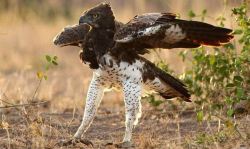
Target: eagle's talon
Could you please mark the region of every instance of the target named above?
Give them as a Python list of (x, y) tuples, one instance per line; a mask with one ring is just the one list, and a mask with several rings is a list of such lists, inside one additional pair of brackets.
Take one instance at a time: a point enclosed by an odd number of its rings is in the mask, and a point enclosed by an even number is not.
[(87, 145), (87, 146), (91, 145), (93, 147), (94, 146), (92, 142), (87, 139), (80, 139), (79, 141), (83, 144)]
[(129, 141), (125, 142), (117, 143), (115, 145), (116, 148), (130, 148), (135, 147), (133, 143)]
[(63, 140), (57, 143), (56, 145), (63, 147), (61, 146), (67, 146), (71, 145), (75, 146), (77, 143), (81, 143), (87, 145), (87, 146), (91, 145), (93, 148), (93, 143), (90, 141), (86, 139), (82, 139), (75, 138), (68, 140)]
[(105, 146), (114, 145), (114, 143), (112, 142), (108, 142), (103, 145)]

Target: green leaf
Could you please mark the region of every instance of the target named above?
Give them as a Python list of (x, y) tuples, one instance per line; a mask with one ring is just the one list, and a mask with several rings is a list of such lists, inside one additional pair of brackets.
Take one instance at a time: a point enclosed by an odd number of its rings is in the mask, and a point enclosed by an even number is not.
[(51, 57), (48, 55), (46, 55), (46, 58), (47, 62), (51, 62)]
[(202, 15), (204, 15), (208, 12), (207, 11), (205, 8), (202, 12)]
[(205, 18), (207, 11), (205, 8), (202, 12), (201, 17), (201, 18), (202, 23), (205, 19)]
[(229, 44), (226, 44), (222, 47), (226, 47), (224, 48), (229, 49), (234, 50), (235, 48), (233, 44), (231, 43), (227, 43)]
[(46, 75), (44, 75), (44, 79), (47, 80), (48, 78), (48, 76)]
[(56, 66), (59, 64), (55, 61), (52, 61), (52, 63)]
[(228, 68), (225, 66), (223, 66), (219, 68), (218, 72), (224, 76), (227, 75), (228, 71)]
[(53, 59), (54, 60), (56, 61), (58, 58), (57, 56), (54, 56)]
[(165, 101), (160, 100), (156, 100), (154, 95), (150, 94), (147, 96), (143, 98), (146, 99), (152, 106), (157, 107)]
[(188, 15), (190, 18), (191, 19), (195, 17), (196, 15), (191, 9), (188, 14)]
[(236, 94), (238, 98), (242, 98), (244, 96), (244, 92), (243, 88), (238, 87), (236, 90)]
[(215, 57), (216, 56), (212, 55), (209, 57), (209, 61), (210, 65), (213, 65), (215, 62)]
[(228, 97), (226, 97), (226, 102), (228, 105), (232, 105), (234, 102), (232, 98)]
[(199, 111), (198, 113), (197, 111), (197, 120), (198, 122), (202, 122), (203, 121), (203, 117), (204, 117), (203, 111)]
[(234, 113), (234, 110), (232, 109), (228, 109), (227, 111), (227, 115), (228, 117), (232, 117)]
[(236, 76), (234, 76), (234, 81), (243, 82), (244, 81), (242, 77), (238, 75)]
[(240, 29), (235, 29), (237, 30), (234, 30), (233, 34), (238, 34), (238, 35), (243, 33), (244, 32)]

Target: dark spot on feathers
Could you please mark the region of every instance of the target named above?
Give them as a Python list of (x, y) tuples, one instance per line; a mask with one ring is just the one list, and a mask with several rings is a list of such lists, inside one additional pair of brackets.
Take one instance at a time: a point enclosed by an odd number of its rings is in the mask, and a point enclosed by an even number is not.
[(113, 61), (110, 59), (109, 61), (110, 67), (113, 67)]

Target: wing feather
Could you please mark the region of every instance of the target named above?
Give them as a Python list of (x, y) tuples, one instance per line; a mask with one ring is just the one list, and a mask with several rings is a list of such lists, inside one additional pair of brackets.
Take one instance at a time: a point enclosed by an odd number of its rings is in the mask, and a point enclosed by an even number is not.
[(145, 46), (145, 48), (194, 48), (198, 47), (202, 45), (217, 46), (227, 43), (233, 38), (232, 30), (227, 28), (217, 27), (206, 23), (195, 21), (189, 21), (178, 19), (176, 19), (176, 15), (169, 13), (149, 13), (138, 16), (136, 16), (116, 32), (114, 39), (117, 43), (121, 43), (125, 46), (128, 46), (129, 44), (138, 45), (140, 44)]
[(147, 13), (139, 16), (138, 15), (136, 16), (121, 28), (117, 31), (114, 37), (114, 40), (118, 42), (124, 43), (131, 42), (137, 39), (144, 38), (142, 37), (148, 36), (153, 34), (157, 34), (161, 26), (163, 20), (167, 20), (174, 19), (176, 16), (174, 14), (170, 13)]
[(78, 25), (68, 26), (66, 27), (54, 37), (53, 41), (55, 45), (63, 47), (64, 46), (72, 45), (73, 46), (79, 46), (80, 43), (84, 44), (85, 42), (85, 38), (90, 29), (90, 26), (86, 24), (82, 24)]
[[(91, 29), (91, 27), (89, 25), (85, 24), (78, 24), (76, 25), (68, 26), (66, 27), (54, 37), (53, 42), (55, 45), (63, 47), (64, 46), (79, 46), (79, 44), (85, 45), (86, 36)], [(123, 23), (116, 21), (115, 22), (115, 29), (118, 30), (124, 25)]]

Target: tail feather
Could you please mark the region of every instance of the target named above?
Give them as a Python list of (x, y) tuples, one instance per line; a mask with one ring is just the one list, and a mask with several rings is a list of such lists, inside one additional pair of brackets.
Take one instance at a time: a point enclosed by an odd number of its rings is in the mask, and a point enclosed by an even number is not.
[(145, 59), (143, 59), (145, 62), (144, 69), (145, 67), (146, 72), (144, 72), (148, 78), (145, 78), (148, 80), (144, 80), (145, 84), (151, 89), (159, 93), (163, 98), (167, 99), (177, 97), (181, 97), (184, 101), (189, 102), (191, 102), (190, 97), (190, 95), (186, 87), (181, 81), (162, 70), (149, 61)]
[[(185, 101), (190, 102), (191, 102), (190, 97), (189, 91), (186, 89), (186, 85), (184, 85), (181, 81), (176, 78), (175, 78), (169, 74), (159, 68), (155, 66), (154, 69), (156, 72), (156, 74), (160, 79), (161, 80), (166, 84), (167, 84), (173, 88), (175, 90), (180, 93), (181, 93), (182, 96), (181, 96)], [(164, 93), (160, 93), (160, 95), (166, 98), (166, 97), (170, 97), (168, 95)]]

